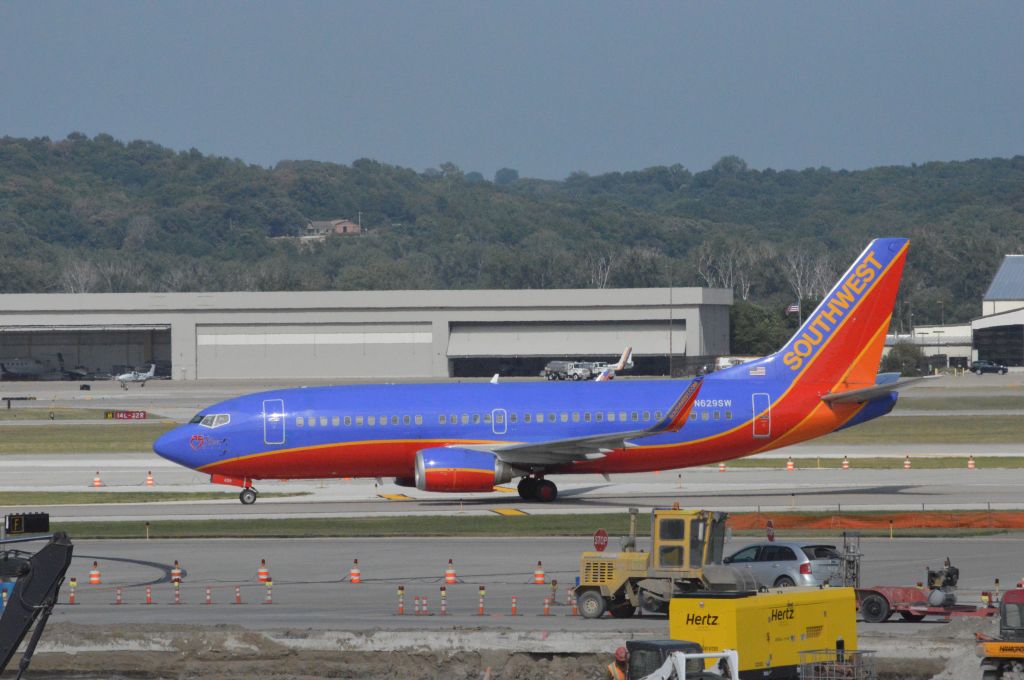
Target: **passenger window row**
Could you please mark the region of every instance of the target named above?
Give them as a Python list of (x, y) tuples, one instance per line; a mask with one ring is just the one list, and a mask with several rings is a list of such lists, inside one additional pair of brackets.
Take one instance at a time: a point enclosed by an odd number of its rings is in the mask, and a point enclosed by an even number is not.
[[(495, 424), (503, 424), (506, 420), (512, 424), (578, 423), (607, 422), (640, 423), (660, 422), (664, 415), (660, 410), (646, 411), (553, 412), (531, 412), (506, 414), (502, 411), (493, 414)], [(374, 426), (395, 425), (423, 425), (423, 415), (347, 415), (343, 417), (336, 416), (295, 416), (295, 426), (302, 427)], [(441, 425), (469, 425), (492, 424), (492, 413), (453, 413), (437, 415), (437, 423)], [(701, 411), (700, 420), (722, 420), (722, 411)], [(691, 411), (690, 420), (698, 420), (698, 411)], [(732, 411), (724, 411), (725, 420), (732, 420)]]
[(718, 421), (723, 419), (726, 420), (733, 420), (733, 415), (731, 410), (727, 410), (723, 412), (719, 411), (702, 411), (691, 410), (689, 417), (689, 421), (695, 421), (699, 419), (702, 421), (707, 421), (711, 420)]

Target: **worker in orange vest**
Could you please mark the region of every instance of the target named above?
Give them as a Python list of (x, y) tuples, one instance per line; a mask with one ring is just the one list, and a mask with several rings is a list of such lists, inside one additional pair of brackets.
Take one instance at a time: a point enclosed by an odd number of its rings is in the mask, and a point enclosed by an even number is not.
[(611, 680), (627, 680), (627, 674), (628, 650), (624, 647), (620, 647), (615, 650), (614, 661), (607, 666), (608, 675)]

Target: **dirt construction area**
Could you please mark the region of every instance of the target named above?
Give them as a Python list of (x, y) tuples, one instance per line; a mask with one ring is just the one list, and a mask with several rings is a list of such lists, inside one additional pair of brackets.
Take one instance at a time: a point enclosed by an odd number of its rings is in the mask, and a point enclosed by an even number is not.
[[(315, 630), (252, 631), (240, 626), (149, 625), (145, 626), (58, 624), (49, 628), (32, 664), (31, 678), (235, 679), (240, 678), (336, 678), (433, 680), (448, 679), (537, 680), (587, 680), (605, 677), (604, 667), (611, 659), (611, 652), (624, 641), (621, 633), (577, 633), (468, 628), (441, 630), (377, 630), (364, 633)], [(963, 619), (908, 629), (895, 623), (890, 625), (891, 632), (861, 634), (859, 648), (877, 650), (879, 678), (891, 680), (962, 680), (981, 677), (973, 647), (973, 631), (996, 632), (994, 620)]]

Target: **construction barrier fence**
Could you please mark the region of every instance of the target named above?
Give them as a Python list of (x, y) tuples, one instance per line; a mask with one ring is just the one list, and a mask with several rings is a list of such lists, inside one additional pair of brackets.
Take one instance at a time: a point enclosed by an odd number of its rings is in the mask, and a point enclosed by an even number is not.
[(1024, 529), (1024, 512), (1012, 511), (943, 511), (844, 514), (840, 513), (745, 513), (729, 514), (728, 525), (735, 530), (764, 530), (767, 521), (771, 519), (775, 529), (818, 529), (825, 530), (911, 528)]

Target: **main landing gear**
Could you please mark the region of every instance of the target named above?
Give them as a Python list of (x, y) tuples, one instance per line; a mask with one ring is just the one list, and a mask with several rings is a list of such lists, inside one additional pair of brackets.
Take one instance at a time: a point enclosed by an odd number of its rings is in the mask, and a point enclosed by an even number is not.
[(257, 499), (258, 493), (253, 487), (246, 487), (240, 492), (239, 497), (241, 504), (248, 505), (254, 504)]
[(518, 492), (521, 498), (525, 500), (533, 500), (545, 503), (554, 501), (557, 497), (558, 493), (556, 485), (552, 482), (543, 478), (523, 477), (520, 481), (517, 487)]

